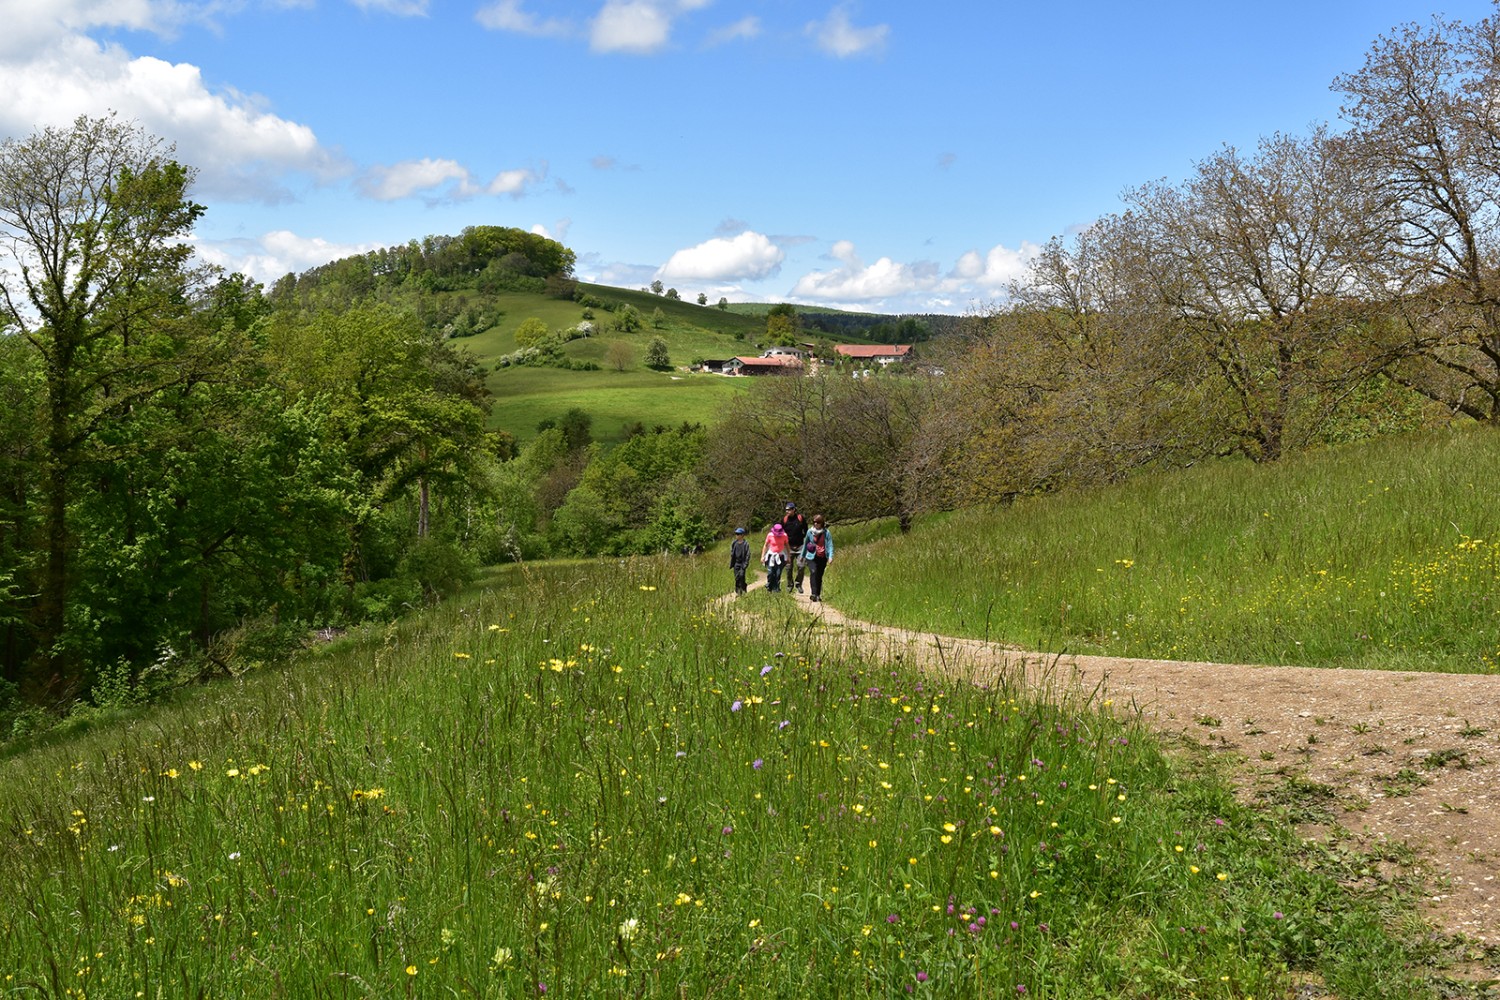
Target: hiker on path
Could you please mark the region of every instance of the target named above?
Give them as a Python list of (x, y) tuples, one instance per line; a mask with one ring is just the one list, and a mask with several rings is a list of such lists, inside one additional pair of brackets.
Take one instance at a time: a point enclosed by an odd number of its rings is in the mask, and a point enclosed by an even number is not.
[(734, 533), (735, 537), (730, 550), (730, 566), (734, 574), (735, 590), (736, 594), (742, 594), (747, 592), (746, 572), (750, 558), (750, 551), (744, 527), (737, 527)]
[(785, 506), (785, 513), (780, 523), (787, 536), (791, 558), (786, 570), (787, 591), (802, 592), (806, 565), (802, 557), (803, 547), (808, 527), (805, 516), (797, 511), (795, 502), (789, 500)]
[(781, 523), (774, 523), (766, 537), (760, 558), (767, 571), (767, 580), (766, 591), (771, 592), (780, 592), (782, 575), (792, 555), (788, 542), (788, 536)]
[(812, 526), (806, 535), (803, 547), (803, 561), (807, 567), (810, 587), (810, 599), (815, 602), (820, 602), (824, 573), (834, 554), (833, 541), (822, 514), (816, 514), (813, 519)]

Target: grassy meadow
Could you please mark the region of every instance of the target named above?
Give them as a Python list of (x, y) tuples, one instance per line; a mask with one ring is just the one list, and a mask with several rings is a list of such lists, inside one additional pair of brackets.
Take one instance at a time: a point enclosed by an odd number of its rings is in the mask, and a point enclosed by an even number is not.
[[(647, 345), (658, 335), (667, 342), (673, 366), (682, 369), (698, 358), (726, 359), (739, 354), (758, 354), (765, 329), (764, 320), (639, 291), (584, 284), (584, 290), (608, 301), (632, 304), (645, 321), (641, 330), (627, 334), (612, 329), (614, 314), (598, 308), (592, 310), (598, 334), (566, 343), (562, 353), (573, 359), (598, 363), (601, 371), (571, 371), (554, 368), (516, 367), (490, 372), (486, 382), (495, 399), (490, 426), (507, 431), (523, 442), (534, 438), (539, 421), (560, 418), (571, 408), (580, 408), (592, 415), (594, 438), (611, 444), (620, 441), (626, 424), (676, 426), (684, 422), (709, 424), (718, 416), (730, 395), (745, 388), (744, 381), (675, 371), (664, 374), (644, 367)], [(488, 367), (495, 359), (516, 350), (515, 330), (526, 318), (539, 318), (553, 330), (571, 329), (585, 318), (583, 305), (534, 293), (510, 292), (486, 296), (486, 306), (501, 314), (493, 327), (458, 342)], [(631, 345), (633, 358), (623, 371), (614, 369), (606, 357), (608, 345), (617, 339)], [(653, 310), (660, 308), (664, 324), (659, 328), (651, 325)]]
[[(824, 646), (802, 615), (755, 593), (731, 611), (714, 604), (730, 576), (717, 555), (504, 569), (466, 596), (376, 633), (349, 636), (305, 654), (295, 665), (188, 692), (174, 704), (122, 712), (42, 746), (15, 749), (0, 762), (0, 865), (10, 884), (0, 899), (0, 997), (269, 997), (900, 996), (1287, 998), (1311, 978), (1345, 999), (1439, 996), (1423, 979), (1434, 957), (1393, 883), (1367, 896), (1342, 886), (1365, 860), (1301, 842), (1274, 816), (1247, 811), (1209, 773), (1172, 763), (1140, 725), (1082, 697), (940, 680)], [(841, 550), (840, 587), (879, 558)], [(748, 634), (734, 616), (749, 610), (770, 626)]]
[(720, 414), (734, 394), (747, 390), (750, 380), (710, 374), (665, 373), (650, 371), (566, 371), (553, 368), (516, 367), (490, 374), (488, 382), (494, 395), (491, 425), (511, 432), (522, 443), (535, 438), (537, 424), (545, 418), (561, 418), (569, 409), (581, 408), (592, 417), (592, 435), (597, 441), (612, 442), (623, 440), (625, 425), (641, 421), (647, 428), (660, 424), (671, 428), (686, 422), (707, 424)]
[(1493, 485), (1500, 480), (1500, 438), (1491, 429), (1470, 427), (1297, 455), (1270, 467), (1228, 462), (1132, 482), (1119, 488), (1025, 501), (1001, 510), (960, 512), (921, 520), (908, 538), (887, 537), (841, 556), (829, 575), (829, 597), (855, 616), (927, 631), (995, 639), (1038, 650), (1213, 661), (1494, 673), (1500, 670), (1500, 512)]

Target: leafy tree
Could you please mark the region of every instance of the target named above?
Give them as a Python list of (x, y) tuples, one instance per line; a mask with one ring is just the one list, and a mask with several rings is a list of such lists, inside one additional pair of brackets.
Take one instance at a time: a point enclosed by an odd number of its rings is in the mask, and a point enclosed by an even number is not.
[(665, 340), (659, 336), (654, 336), (648, 344), (645, 355), (645, 363), (648, 367), (659, 370), (669, 369), (671, 365), (668, 346)]
[(640, 314), (633, 306), (626, 304), (617, 311), (615, 318), (615, 328), (623, 333), (631, 333), (640, 330), (643, 324)]
[(565, 412), (557, 425), (563, 436), (564, 442), (570, 451), (579, 450), (588, 446), (593, 441), (591, 432), (592, 418), (587, 412), (580, 408), (574, 407)]
[(653, 310), (651, 318), (651, 324), (653, 328), (660, 329), (664, 328), (666, 324), (666, 320), (665, 313), (658, 307)]
[(729, 304), (727, 298), (721, 297), (717, 304), (717, 308), (727, 311)]
[(515, 339), (518, 347), (534, 347), (547, 337), (549, 332), (547, 325), (543, 320), (535, 317), (528, 317), (519, 324), (515, 333)]
[(192, 275), (186, 238), (203, 210), (186, 197), (193, 173), (172, 159), (173, 150), (135, 125), (111, 118), (79, 118), (68, 128), (46, 128), (26, 138), (6, 140), (0, 150), (0, 325), (17, 331), (41, 357), (45, 404), (41, 411), (43, 461), (39, 470), (43, 506), (44, 566), (35, 617), (37, 648), (50, 665), (57, 689), (68, 690), (80, 680), (77, 662), (68, 662), (57, 647), (68, 617), (74, 530), (70, 519), (80, 476), (107, 427), (166, 388), (192, 378), (199, 368), (181, 323)]
[(657, 295), (662, 295), (664, 288), (664, 283), (659, 279), (651, 281), (650, 290)]
[(676, 301), (680, 301), (680, 296), (678, 292), (675, 288), (667, 288), (665, 296), (668, 299)]
[(696, 300), (700, 306), (706, 306), (708, 299), (706, 293), (700, 292)]
[(789, 304), (777, 304), (768, 311), (766, 331), (767, 339), (771, 344), (783, 346), (794, 346), (798, 341), (801, 328), (800, 320), (795, 307)]

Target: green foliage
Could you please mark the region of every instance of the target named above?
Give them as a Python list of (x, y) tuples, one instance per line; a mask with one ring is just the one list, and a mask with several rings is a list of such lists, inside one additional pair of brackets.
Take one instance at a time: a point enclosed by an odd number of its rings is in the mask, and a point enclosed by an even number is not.
[(615, 324), (616, 329), (623, 333), (631, 333), (640, 330), (642, 326), (641, 314), (631, 305), (625, 305), (616, 313)]
[(644, 359), (646, 366), (658, 370), (665, 370), (671, 368), (671, 363), (668, 346), (665, 340), (659, 336), (654, 336), (647, 346)]
[(514, 336), (518, 346), (524, 348), (537, 346), (550, 334), (546, 323), (540, 319), (531, 317), (522, 321), (516, 330)]

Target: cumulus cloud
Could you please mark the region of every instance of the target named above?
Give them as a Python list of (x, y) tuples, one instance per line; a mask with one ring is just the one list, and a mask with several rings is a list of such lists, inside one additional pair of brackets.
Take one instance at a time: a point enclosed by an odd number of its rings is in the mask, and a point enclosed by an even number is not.
[(849, 4), (840, 4), (833, 9), (825, 20), (808, 23), (805, 30), (824, 52), (842, 58), (877, 52), (884, 48), (890, 30), (889, 25), (881, 24), (868, 27), (856, 27), (850, 19)]
[(254, 98), (232, 91), (211, 91), (194, 65), (133, 56), (118, 45), (102, 45), (81, 32), (90, 28), (119, 27), (166, 32), (186, 16), (176, 4), (140, 1), (66, 0), (46, 4), (0, 0), (0, 20), (8, 25), (0, 45), (0, 91), (8, 95), (0, 107), (0, 134), (26, 135), (43, 126), (65, 126), (81, 115), (99, 116), (112, 111), (141, 124), (147, 131), (176, 143), (178, 158), (199, 168), (198, 192), (231, 200), (283, 201), (290, 197), (284, 178), (286, 171), (301, 172), (324, 181), (348, 172), (344, 159), (322, 147), (311, 128), (265, 111)]
[(785, 252), (766, 236), (752, 231), (745, 231), (732, 238), (714, 238), (692, 247), (675, 252), (657, 274), (663, 278), (715, 281), (755, 280), (776, 274), (785, 258)]
[(554, 18), (541, 18), (523, 9), (523, 0), (498, 0), (476, 11), (476, 19), (483, 27), (537, 37), (566, 37), (573, 34), (574, 28), (569, 20)]
[(199, 257), (228, 271), (243, 273), (263, 283), (270, 283), (288, 273), (298, 273), (334, 260), (365, 253), (379, 248), (384, 244), (376, 243), (349, 244), (332, 242), (318, 237), (304, 237), (287, 230), (275, 230), (255, 239), (194, 240), (193, 245)]
[(483, 195), (502, 195), (521, 196), (529, 186), (541, 179), (536, 172), (525, 168), (503, 171), (487, 182), (478, 182), (467, 168), (450, 159), (423, 158), (399, 163), (390, 166), (378, 165), (369, 169), (356, 182), (356, 187), (365, 196), (378, 201), (395, 201), (422, 193), (454, 200), (464, 200)]
[(672, 23), (671, 17), (664, 7), (649, 0), (609, 0), (592, 21), (590, 27), (590, 45), (595, 52), (624, 52), (632, 54), (651, 54), (663, 48), (669, 40)]
[(828, 271), (816, 270), (804, 275), (795, 285), (792, 293), (794, 297), (826, 301), (855, 302), (865, 303), (927, 291), (935, 286), (938, 278), (936, 266), (926, 262), (908, 265), (883, 257), (867, 266), (859, 256), (852, 242), (845, 240), (834, 243), (830, 254), (841, 266)]
[(945, 288), (950, 291), (969, 289), (992, 291), (1003, 288), (1012, 282), (1024, 278), (1030, 263), (1041, 249), (1037, 244), (1024, 240), (1018, 249), (1011, 249), (998, 244), (982, 255), (973, 249), (961, 256), (945, 283)]

